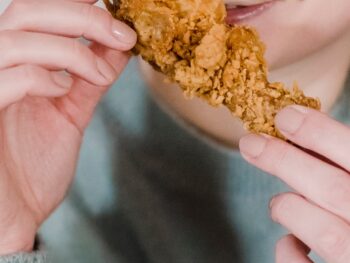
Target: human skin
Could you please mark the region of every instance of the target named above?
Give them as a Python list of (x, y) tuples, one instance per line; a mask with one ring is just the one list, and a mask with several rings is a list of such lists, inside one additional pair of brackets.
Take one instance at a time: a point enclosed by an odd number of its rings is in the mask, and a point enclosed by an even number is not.
[[(136, 34), (129, 27), (114, 19), (105, 11), (92, 5), (97, 1), (89, 0), (70, 1), (54, 0), (14, 0), (9, 7), (0, 17), (0, 153), (0, 255), (32, 250), (34, 239), (39, 227), (64, 198), (74, 175), (83, 133), (90, 120), (96, 105), (108, 88), (116, 79), (128, 61), (129, 55), (125, 51), (131, 49), (136, 41)], [(77, 38), (83, 37), (92, 41), (90, 46), (83, 45)]]
[[(344, 0), (329, 1), (325, 0), (280, 0), (260, 16), (241, 22), (241, 24), (246, 24), (256, 27), (267, 47), (266, 57), (270, 68), (270, 80), (275, 81), (282, 81), (290, 87), (296, 79), (300, 87), (309, 96), (320, 98), (323, 111), (329, 111), (343, 88), (350, 60), (350, 17), (347, 12), (350, 8), (350, 1)], [(222, 107), (213, 108), (200, 99), (184, 100), (181, 90), (175, 87), (170, 87), (162, 82), (163, 77), (153, 71), (146, 65), (142, 63), (141, 68), (144, 76), (155, 96), (166, 108), (208, 135), (215, 140), (229, 147), (237, 147), (240, 137), (245, 133), (239, 120), (233, 118), (229, 111)]]
[[(0, 42), (8, 48), (2, 51), (16, 56), (10, 56), (4, 60), (12, 62), (8, 65), (2, 64), (0, 68), (0, 98), (8, 98), (1, 101), (0, 124), (0, 205), (0, 255), (31, 250), (36, 230), (62, 200), (73, 178), (82, 134), (90, 119), (94, 108), (111, 83), (118, 75), (127, 62), (128, 56), (122, 51), (131, 48), (136, 40), (134, 35), (116, 22), (118, 30), (111, 30), (109, 15), (90, 6), (95, 1), (29, 0), (17, 0), (0, 19)], [(309, 246), (330, 262), (348, 262), (349, 226), (348, 206), (350, 197), (348, 173), (344, 169), (350, 169), (347, 159), (350, 139), (349, 128), (338, 123), (323, 114), (305, 109), (294, 112), (294, 108), (287, 108), (278, 115), (277, 124), (286, 137), (305, 147), (325, 155), (343, 168), (334, 166), (276, 139), (254, 135), (249, 135), (241, 140), (240, 146), (243, 154), (249, 162), (283, 179), (296, 190), (296, 194), (283, 194), (275, 198), (271, 204), (273, 218), (291, 231), (292, 235), (286, 237), (277, 245), (277, 263), (289, 261), (310, 262), (306, 256)], [(68, 40), (82, 35), (96, 41), (88, 50)], [(107, 64), (103, 70), (106, 80), (97, 72), (95, 54), (114, 66), (111, 70)], [(339, 79), (333, 71), (326, 83), (327, 90), (339, 90), (343, 83), (332, 85)], [(325, 49), (332, 54), (337, 54), (335, 62), (344, 62), (346, 57), (335, 45), (329, 44), (333, 49)], [(71, 57), (75, 58), (70, 64), (68, 77), (53, 74), (53, 69), (65, 69), (69, 66), (60, 61), (71, 61)], [(300, 61), (300, 72), (311, 72), (304, 61)], [(127, 44), (111, 37), (111, 31), (117, 32)], [(322, 69), (318, 55), (309, 63)], [(330, 62), (334, 56), (322, 56), (322, 61)], [(345, 75), (347, 66), (341, 66), (337, 69)], [(291, 131), (298, 123), (298, 119), (302, 124), (295, 132)], [(323, 83), (316, 85), (312, 82), (306, 87), (321, 87)], [(283, 123), (288, 119), (289, 130), (282, 127)], [(38, 53), (32, 48), (39, 46), (43, 53)], [(347, 0), (338, 0), (346, 8)], [(51, 58), (53, 52), (60, 55)], [(35, 99), (25, 94), (36, 95)], [(268, 160), (276, 160), (272, 165)], [(109, 47), (104, 49), (101, 44)]]
[[(309, 248), (313, 250), (327, 262), (338, 263), (350, 262), (350, 173), (350, 128), (333, 120), (325, 114), (317, 111), (299, 106), (291, 106), (282, 110), (276, 117), (276, 123), (280, 131), (291, 141), (309, 151), (305, 151), (285, 142), (271, 137), (250, 134), (240, 140), (240, 149), (243, 156), (250, 163), (279, 178), (296, 191), (292, 193), (282, 193), (272, 199), (270, 205), (271, 216), (273, 220), (285, 227), (291, 234), (281, 239), (276, 246), (276, 262), (280, 263), (289, 262), (310, 262), (307, 256)], [(311, 150), (316, 154), (310, 154)]]
[[(323, 113), (300, 107), (289, 107), (281, 111), (276, 118), (276, 124), (279, 129), (289, 140), (302, 147), (317, 153), (312, 155), (290, 144), (271, 137), (249, 134), (239, 140), (243, 132), (239, 124), (221, 109), (212, 109), (199, 100), (191, 101), (180, 100), (182, 95), (177, 89), (165, 89), (163, 85), (157, 85), (160, 77), (142, 63), (141, 68), (153, 92), (160, 102), (171, 111), (230, 148), (238, 144), (243, 157), (252, 164), (281, 179), (293, 189), (295, 193), (282, 193), (272, 199), (270, 206), (272, 219), (285, 227), (290, 233), (279, 241), (276, 246), (276, 263), (294, 262), (311, 263), (308, 254), (312, 249), (327, 262), (343, 263), (350, 262), (350, 156), (350, 128), (335, 121)], [(350, 9), (350, 2), (346, 0), (332, 1), (322, 0), (292, 1), (281, 1), (268, 11), (260, 16), (244, 22), (257, 28), (267, 46), (267, 58), (270, 65), (272, 79), (289, 83), (296, 79), (307, 94), (321, 98), (324, 113), (331, 109), (342, 90), (348, 72), (350, 59), (350, 17), (348, 13)]]
[[(239, 145), (243, 157), (252, 164), (281, 179), (296, 192), (290, 193), (282, 193), (271, 199), (270, 206), (271, 218), (286, 228), (290, 233), (279, 241), (276, 246), (276, 263), (295, 262), (312, 262), (307, 256), (311, 249), (327, 262), (341, 263), (350, 262), (350, 180), (349, 176), (350, 166), (350, 128), (333, 120), (325, 114), (298, 106), (292, 106), (282, 110), (276, 117), (276, 125), (286, 138), (308, 151), (304, 151), (292, 145), (270, 137), (250, 134), (241, 139)], [(307, 84), (305, 89), (320, 97), (326, 111), (332, 107), (344, 84), (344, 79), (348, 71), (350, 59), (349, 40), (350, 17), (347, 13), (350, 9), (350, 2), (345, 0), (329, 1), (323, 0), (312, 1), (291, 1), (278, 5), (265, 20), (266, 24), (258, 25), (259, 21), (251, 21), (259, 29), (269, 48), (267, 55), (273, 69), (274, 78), (289, 81), (291, 73), (300, 71), (300, 82)], [(275, 18), (280, 22), (273, 31), (279, 38), (274, 37), (266, 25), (272, 25)], [(288, 52), (288, 43), (294, 43), (293, 52)], [(287, 10), (291, 13), (286, 21), (285, 16)], [(332, 70), (330, 65), (337, 65), (337, 70)], [(287, 31), (291, 35), (285, 35)]]

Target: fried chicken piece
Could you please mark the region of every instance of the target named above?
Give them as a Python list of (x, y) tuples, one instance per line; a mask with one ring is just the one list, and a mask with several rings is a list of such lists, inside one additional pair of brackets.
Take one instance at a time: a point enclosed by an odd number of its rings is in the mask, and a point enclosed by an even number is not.
[(245, 128), (252, 132), (263, 133), (282, 138), (284, 137), (275, 129), (274, 118), (277, 112), (287, 105), (296, 104), (310, 107), (316, 109), (321, 109), (319, 100), (304, 96), (303, 92), (295, 84), (292, 90), (288, 90), (283, 83), (270, 83), (267, 78), (267, 65), (264, 58), (265, 46), (259, 39), (257, 32), (252, 28), (241, 26), (230, 26), (225, 23), (226, 11), (223, 0), (120, 0), (120, 5), (117, 10), (108, 0), (104, 0), (107, 7), (114, 17), (125, 22), (135, 29), (138, 35), (138, 42), (134, 49), (134, 54), (139, 54), (157, 70), (165, 74), (170, 81), (178, 83), (188, 98), (196, 96), (201, 97), (214, 106), (224, 105), (236, 116), (242, 120)]

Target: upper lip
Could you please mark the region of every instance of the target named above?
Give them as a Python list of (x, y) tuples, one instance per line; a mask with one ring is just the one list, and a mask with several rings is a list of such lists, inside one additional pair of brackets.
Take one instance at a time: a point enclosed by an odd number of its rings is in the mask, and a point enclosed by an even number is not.
[(259, 4), (266, 2), (269, 2), (269, 0), (225, 0), (225, 3), (226, 5), (234, 7), (235, 6), (247, 6)]

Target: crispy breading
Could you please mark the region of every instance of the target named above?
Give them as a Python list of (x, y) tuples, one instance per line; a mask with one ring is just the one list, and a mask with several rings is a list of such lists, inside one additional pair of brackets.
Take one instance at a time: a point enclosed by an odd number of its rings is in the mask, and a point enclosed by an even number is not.
[(138, 37), (138, 42), (134, 49), (134, 54), (139, 54), (157, 70), (163, 72), (170, 81), (178, 83), (188, 98), (196, 96), (204, 99), (213, 106), (224, 105), (236, 116), (242, 120), (245, 128), (252, 132), (263, 133), (282, 138), (284, 137), (275, 129), (274, 118), (278, 111), (287, 105), (296, 104), (310, 107), (316, 109), (320, 109), (319, 99), (307, 98), (295, 83), (292, 90), (287, 89), (283, 83), (269, 83), (267, 76), (267, 65), (264, 57), (265, 47), (254, 29), (246, 26), (230, 26), (225, 23), (226, 9), (223, 0), (120, 0), (120, 7), (116, 10), (108, 0), (104, 0), (114, 17), (124, 21), (136, 30)]

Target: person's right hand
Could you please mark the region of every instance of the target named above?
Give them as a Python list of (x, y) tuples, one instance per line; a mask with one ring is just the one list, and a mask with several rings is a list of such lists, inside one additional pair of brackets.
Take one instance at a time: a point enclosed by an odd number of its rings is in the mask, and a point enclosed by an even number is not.
[[(119, 74), (128, 61), (129, 55), (125, 52), (133, 47), (136, 41), (136, 35), (129, 27), (114, 19), (105, 11), (93, 5), (96, 0), (13, 0), (10, 6), (0, 17), (0, 255), (31, 250), (37, 230), (42, 223), (62, 201), (73, 178), (83, 133), (99, 100)], [(92, 46), (87, 46), (78, 41), (79, 36), (93, 41)]]

